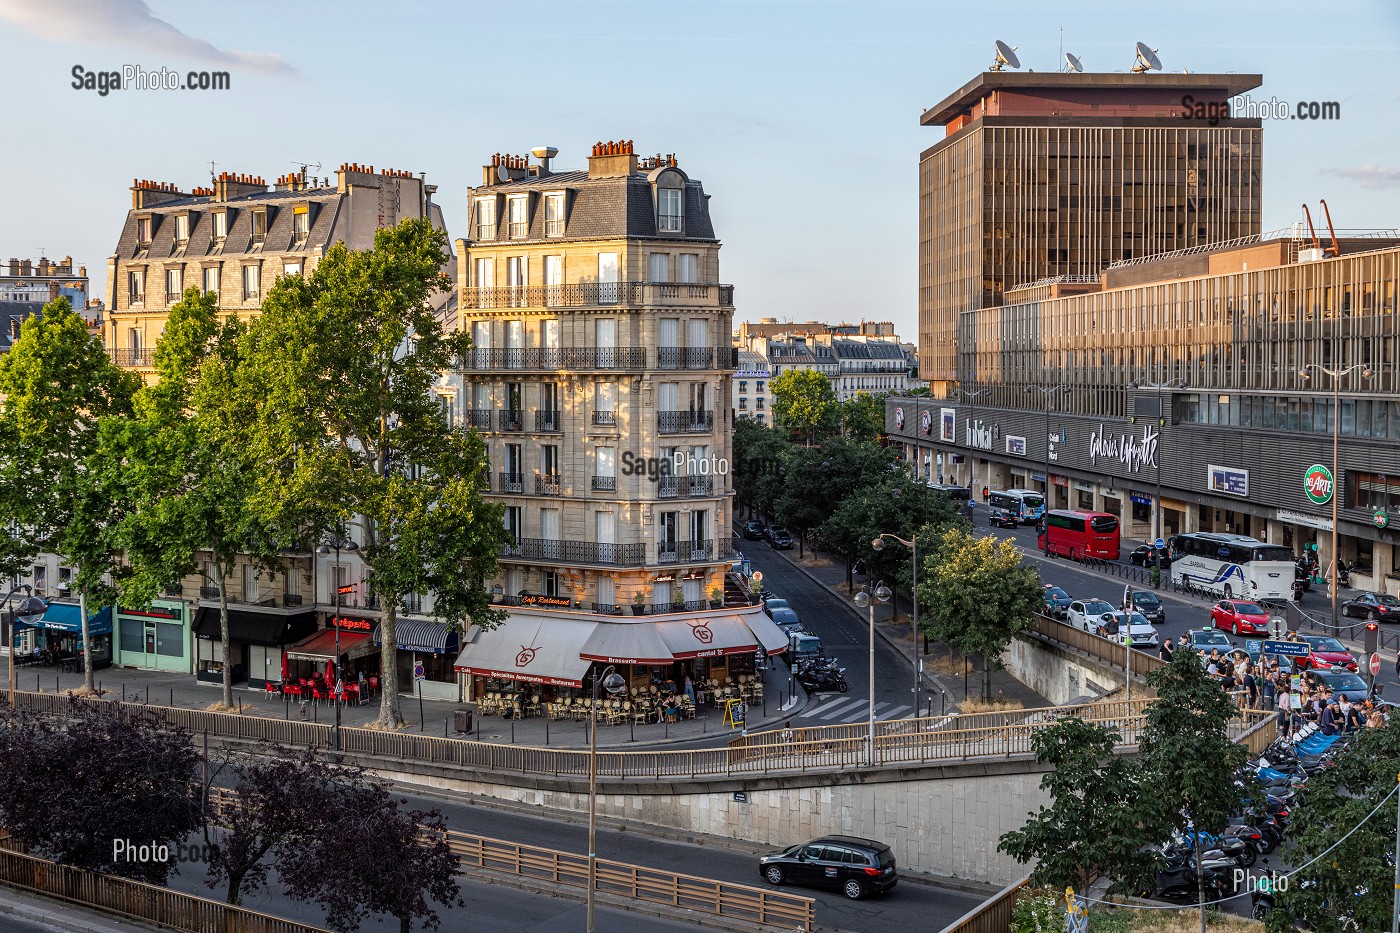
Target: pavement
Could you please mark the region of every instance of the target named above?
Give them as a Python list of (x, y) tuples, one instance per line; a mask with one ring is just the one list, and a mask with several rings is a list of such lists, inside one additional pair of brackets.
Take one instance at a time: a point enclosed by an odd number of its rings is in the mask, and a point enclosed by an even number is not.
[(66, 902), (7, 887), (0, 887), (0, 929), (8, 933), (132, 933), (136, 931), (155, 931), (163, 928), (75, 906)]

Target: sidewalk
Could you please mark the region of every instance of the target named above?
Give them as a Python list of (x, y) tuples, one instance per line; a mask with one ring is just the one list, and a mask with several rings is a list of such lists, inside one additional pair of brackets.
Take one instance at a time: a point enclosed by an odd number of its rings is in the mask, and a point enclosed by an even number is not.
[[(929, 653), (922, 653), (922, 645), (912, 645), (909, 618), (907, 614), (895, 620), (893, 603), (876, 607), (876, 630), (880, 637), (912, 665), (917, 651), (924, 660), (924, 684), (930, 687), (924, 702), (930, 702), (940, 693), (947, 694), (950, 713), (961, 705), (960, 697), (979, 696), (982, 681), (981, 658), (975, 655), (969, 658), (966, 694), (962, 684), (953, 684), (954, 678), (961, 679), (961, 671), (949, 670), (947, 658), (953, 655), (952, 666), (959, 667), (962, 657), (946, 646), (935, 642), (929, 642)], [(798, 560), (797, 551), (772, 551), (810, 579), (827, 590), (865, 626), (868, 615), (856, 607), (846, 588), (846, 577), (843, 563), (808, 545), (805, 559)], [(1020, 702), (1025, 708), (1047, 707), (1053, 704), (1003, 670), (993, 670), (992, 689), (994, 698)], [(935, 664), (944, 667), (941, 676), (933, 670)]]
[[(494, 743), (564, 748), (587, 748), (589, 722), (532, 717), (521, 720), (505, 720), (498, 716), (476, 716), (474, 732), (459, 736), (452, 732), (453, 712), (463, 704), (401, 695), (401, 708), (409, 730)], [(221, 687), (196, 683), (193, 675), (112, 667), (95, 672), (104, 698), (202, 710), (221, 701)], [(687, 743), (719, 745), (741, 733), (723, 724), (723, 707), (701, 706), (695, 719), (674, 723), (599, 725), (598, 746), (616, 749)], [(245, 715), (335, 723), (335, 705), (325, 702), (309, 702), (303, 707), (295, 700), (235, 685), (234, 699)], [(775, 658), (764, 673), (765, 699), (749, 706), (748, 725), (750, 732), (778, 726), (784, 719), (783, 703), (791, 703), (788, 673), (781, 661)], [(61, 673), (50, 667), (20, 667), (16, 672), (17, 691), (66, 692), (82, 687), (82, 673)], [(380, 701), (375, 697), (363, 705), (346, 704), (340, 711), (343, 726), (362, 726), (377, 719)], [(8, 678), (8, 658), (0, 658), (0, 678)]]

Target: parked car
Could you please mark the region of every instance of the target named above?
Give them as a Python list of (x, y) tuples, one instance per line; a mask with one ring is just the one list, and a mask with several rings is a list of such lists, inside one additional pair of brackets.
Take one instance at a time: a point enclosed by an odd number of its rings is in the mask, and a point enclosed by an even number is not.
[(1366, 619), (1370, 621), (1400, 621), (1400, 598), (1392, 594), (1362, 593), (1343, 603), (1340, 609), (1343, 615)]
[(1359, 674), (1344, 670), (1317, 670), (1314, 675), (1331, 690), (1334, 698), (1339, 698), (1344, 693), (1350, 700), (1359, 700), (1369, 695), (1370, 688), (1366, 681)]
[(1122, 610), (1114, 610), (1101, 616), (1099, 622), (1107, 631), (1107, 637), (1121, 644), (1125, 642), (1125, 638), (1130, 634), (1133, 646), (1146, 648), (1159, 646), (1160, 638), (1159, 633), (1141, 613), (1135, 612), (1128, 613)]
[(774, 549), (792, 549), (794, 542), (793, 536), (786, 529), (780, 528), (769, 528), (767, 534), (769, 545)]
[(770, 614), (772, 621), (787, 634), (803, 628), (796, 612), (789, 608), (774, 609)]
[(1043, 596), (1046, 614), (1054, 618), (1063, 620), (1066, 616), (1069, 607), (1073, 600), (1063, 588), (1046, 583)]
[(1334, 637), (1325, 636), (1303, 635), (1302, 640), (1310, 646), (1310, 655), (1297, 659), (1302, 667), (1320, 670), (1346, 670), (1354, 672), (1358, 671), (1358, 663), (1344, 645)]
[(1209, 655), (1213, 649), (1219, 649), (1222, 654), (1226, 655), (1235, 650), (1235, 645), (1225, 633), (1213, 628), (1198, 629), (1188, 631), (1181, 642), (1203, 655)]
[(802, 661), (825, 657), (825, 653), (819, 636), (802, 630), (794, 630), (789, 635), (789, 642), (788, 647), (784, 653), (784, 659), (790, 667)]
[(1166, 608), (1156, 593), (1148, 591), (1133, 591), (1132, 598), (1134, 608), (1151, 622), (1155, 624), (1163, 624), (1166, 620)]
[(1150, 545), (1144, 544), (1136, 547), (1129, 553), (1129, 563), (1136, 566), (1148, 567), (1152, 566), (1154, 562), (1153, 558), (1155, 554), (1160, 567), (1165, 568), (1170, 567), (1171, 559), (1168, 551), (1164, 549), (1159, 551)]
[(782, 609), (791, 609), (789, 602), (785, 599), (773, 596), (764, 599), (764, 612), (771, 618), (775, 610)]
[(1115, 607), (1106, 601), (1098, 599), (1073, 600), (1067, 610), (1066, 619), (1067, 623), (1088, 632), (1094, 632), (1101, 622), (1101, 617), (1106, 614), (1110, 614), (1115, 611)]
[(762, 521), (755, 520), (750, 520), (743, 525), (742, 532), (743, 538), (747, 540), (763, 540), (765, 536), (765, 527)]
[(838, 835), (825, 837), (762, 857), (759, 861), (759, 873), (769, 884), (776, 885), (787, 883), (835, 888), (854, 901), (874, 893), (885, 893), (897, 886), (898, 878), (895, 858), (889, 846), (869, 839)]
[(1237, 635), (1267, 633), (1270, 618), (1267, 610), (1258, 604), (1244, 600), (1226, 599), (1218, 602), (1212, 607), (1210, 614), (1212, 625), (1219, 630), (1228, 631)]

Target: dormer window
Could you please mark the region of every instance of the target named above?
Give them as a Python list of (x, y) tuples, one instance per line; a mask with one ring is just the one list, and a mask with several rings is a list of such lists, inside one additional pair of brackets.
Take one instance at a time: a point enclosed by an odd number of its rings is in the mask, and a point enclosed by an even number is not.
[(528, 237), (528, 201), (526, 196), (509, 197), (508, 206), (509, 238), (514, 239), (522, 239)]
[(658, 231), (664, 233), (680, 233), (683, 229), (682, 202), (682, 190), (673, 188), (662, 188), (657, 190), (658, 204)]
[(136, 226), (138, 246), (143, 249), (149, 247), (151, 243), (152, 225), (152, 220), (148, 217), (142, 217), (137, 219)]
[(565, 231), (564, 214), (564, 193), (550, 193), (545, 196), (545, 237), (562, 237)]
[(225, 211), (220, 211), (213, 214), (213, 237), (217, 245), (220, 244), (226, 239), (228, 231), (228, 213)]
[(304, 247), (309, 236), (310, 223), (309, 206), (303, 205), (295, 207), (293, 220), (294, 234), (293, 248), (299, 249)]
[(145, 269), (134, 269), (129, 271), (128, 278), (128, 304), (137, 305), (144, 303), (145, 281)]
[(183, 247), (188, 243), (189, 237), (189, 215), (185, 214), (175, 215), (175, 231), (174, 238), (177, 247)]
[(496, 236), (497, 221), (496, 214), (496, 201), (494, 196), (479, 199), (476, 203), (476, 240), (494, 240)]
[(255, 246), (260, 246), (265, 242), (267, 231), (267, 214), (265, 210), (256, 210), (252, 212), (252, 244)]

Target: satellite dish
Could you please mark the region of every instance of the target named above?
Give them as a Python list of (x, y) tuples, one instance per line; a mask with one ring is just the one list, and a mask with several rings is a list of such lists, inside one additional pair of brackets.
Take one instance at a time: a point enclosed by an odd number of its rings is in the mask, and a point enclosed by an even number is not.
[(1152, 70), (1161, 70), (1162, 66), (1155, 49), (1151, 48), (1142, 42), (1137, 42), (1135, 52), (1135, 63), (1132, 69), (1132, 73), (1142, 73)]
[(997, 72), (1002, 71), (1004, 67), (1019, 68), (1020, 64), (1015, 52), (1017, 47), (1008, 45), (999, 39), (995, 41), (995, 58), (994, 63), (990, 70)]
[(1081, 73), (1083, 69), (1080, 59), (1072, 53), (1065, 53), (1065, 62), (1069, 71), (1076, 73)]
[(497, 179), (502, 182), (510, 181), (510, 173), (506, 166), (500, 164), (496, 169)]

